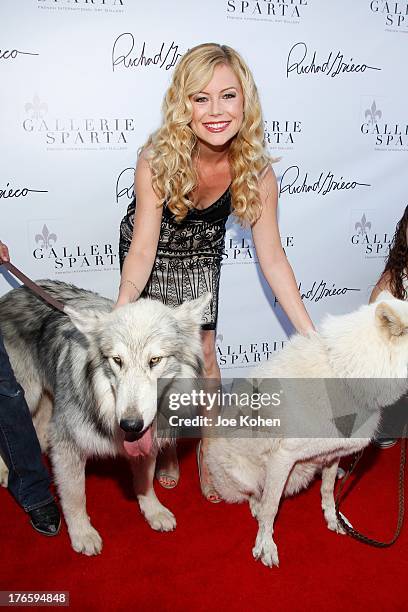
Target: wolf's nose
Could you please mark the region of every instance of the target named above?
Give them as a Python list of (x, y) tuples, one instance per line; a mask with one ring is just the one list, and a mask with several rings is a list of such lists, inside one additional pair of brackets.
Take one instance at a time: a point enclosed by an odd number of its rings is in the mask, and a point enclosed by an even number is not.
[(138, 418), (136, 419), (121, 419), (120, 422), (120, 426), (123, 431), (128, 432), (138, 433), (142, 431), (144, 427), (144, 422), (142, 418)]

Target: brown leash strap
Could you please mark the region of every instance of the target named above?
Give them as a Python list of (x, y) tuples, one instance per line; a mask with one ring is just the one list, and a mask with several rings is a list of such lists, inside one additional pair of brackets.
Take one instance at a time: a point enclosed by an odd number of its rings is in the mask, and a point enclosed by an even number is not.
[(341, 496), (344, 486), (350, 475), (356, 466), (364, 451), (357, 453), (350, 468), (344, 477), (337, 494), (335, 504), (336, 514), (338, 522), (347, 534), (356, 539), (362, 542), (376, 547), (383, 548), (389, 547), (395, 543), (399, 536), (402, 528), (404, 516), (404, 497), (405, 475), (406, 452), (407, 440), (406, 436), (407, 432), (407, 424), (404, 429), (403, 436), (400, 441), (401, 445), (400, 465), (399, 474), (399, 496), (398, 494), (399, 504), (397, 526), (393, 538), (386, 542), (376, 540), (368, 537), (358, 531), (345, 522), (339, 510), (340, 502), (342, 501)]
[(29, 278), (17, 268), (10, 262), (3, 262), (3, 264), (10, 273), (17, 278), (26, 286), (48, 303), (58, 310), (64, 313), (64, 305), (53, 297), (41, 287)]

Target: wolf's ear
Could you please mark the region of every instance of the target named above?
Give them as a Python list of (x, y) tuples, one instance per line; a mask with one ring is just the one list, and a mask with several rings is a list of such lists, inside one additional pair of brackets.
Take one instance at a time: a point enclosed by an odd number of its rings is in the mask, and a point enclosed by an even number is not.
[(381, 329), (385, 331), (389, 337), (394, 337), (403, 335), (407, 330), (407, 322), (403, 320), (396, 310), (391, 307), (388, 302), (382, 302), (377, 305), (375, 312), (376, 320)]
[(379, 294), (375, 300), (375, 302), (387, 301), (395, 299), (395, 297), (387, 290), (382, 290)]
[(106, 313), (102, 313), (97, 311), (79, 311), (72, 308), (68, 306), (64, 306), (64, 311), (68, 316), (76, 328), (85, 335), (94, 331), (98, 324), (101, 323), (106, 316)]
[(182, 324), (183, 328), (188, 330), (189, 328), (193, 329), (201, 325), (204, 312), (211, 300), (212, 296), (211, 292), (207, 292), (195, 300), (187, 301), (175, 309), (174, 313), (179, 323)]

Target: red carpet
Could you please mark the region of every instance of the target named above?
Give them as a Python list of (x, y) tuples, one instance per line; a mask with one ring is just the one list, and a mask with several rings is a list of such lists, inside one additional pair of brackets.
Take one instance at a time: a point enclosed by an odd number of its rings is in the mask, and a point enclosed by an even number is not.
[[(246, 505), (209, 504), (202, 499), (199, 492), (192, 440), (181, 445), (181, 482), (175, 490), (167, 491), (157, 485), (159, 498), (176, 514), (178, 525), (175, 533), (154, 533), (141, 516), (132, 495), (130, 471), (125, 461), (95, 462), (88, 467), (87, 488), (88, 511), (104, 542), (102, 554), (96, 557), (84, 557), (71, 549), (65, 526), (58, 538), (46, 538), (35, 533), (6, 490), (0, 490), (1, 521), (0, 590), (61, 590), (70, 592), (70, 608), (74, 610), (304, 610), (357, 611), (370, 610), (406, 610), (408, 603), (406, 592), (408, 569), (407, 558), (408, 528), (406, 523), (399, 540), (392, 548), (383, 550), (373, 548), (327, 530), (320, 507), (319, 481), (315, 482), (306, 492), (283, 502), (276, 524), (275, 539), (279, 550), (280, 568), (269, 569), (253, 559), (251, 553), (257, 526)], [(385, 450), (367, 450), (357, 471), (365, 470), (364, 475), (344, 502), (342, 510), (357, 528), (378, 539), (389, 539), (393, 533), (397, 514), (399, 446)]]

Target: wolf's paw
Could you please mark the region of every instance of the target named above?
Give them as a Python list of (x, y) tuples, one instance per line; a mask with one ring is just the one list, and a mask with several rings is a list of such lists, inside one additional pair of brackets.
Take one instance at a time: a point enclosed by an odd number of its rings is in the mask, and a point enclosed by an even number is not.
[(258, 500), (253, 496), (252, 495), (249, 499), (249, 504), (252, 516), (256, 519), (258, 518), (259, 506), (259, 500)]
[(142, 514), (150, 525), (152, 529), (159, 531), (171, 531), (175, 529), (176, 525), (176, 519), (172, 512), (160, 503), (157, 499), (153, 499), (143, 496), (139, 496), (138, 500)]
[(268, 567), (277, 566), (278, 568), (279, 564), (278, 551), (276, 545), (271, 537), (261, 537), (257, 536), (254, 548), (252, 550), (253, 557), (257, 560), (261, 560), (264, 565)]
[(344, 529), (337, 520), (337, 518), (327, 523), (328, 529), (337, 533), (341, 535), (345, 535), (346, 533), (346, 531)]
[(176, 519), (172, 512), (164, 507), (163, 508), (154, 513), (148, 517), (145, 515), (146, 518), (152, 528), (153, 529), (159, 531), (171, 531), (175, 529), (176, 525)]
[(325, 516), (327, 524), (328, 529), (337, 533), (340, 534), (344, 535), (346, 533), (345, 531), (338, 521), (337, 518), (335, 511), (333, 509), (333, 512), (325, 512)]
[(102, 539), (97, 531), (90, 525), (80, 531), (76, 531), (70, 534), (72, 547), (76, 552), (84, 554), (88, 556), (96, 555), (100, 553), (102, 549)]
[(6, 488), (8, 487), (8, 476), (9, 472), (7, 467), (0, 457), (0, 485)]

